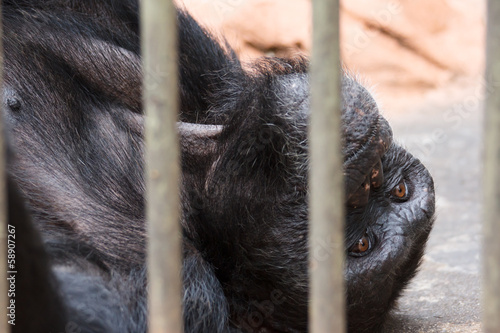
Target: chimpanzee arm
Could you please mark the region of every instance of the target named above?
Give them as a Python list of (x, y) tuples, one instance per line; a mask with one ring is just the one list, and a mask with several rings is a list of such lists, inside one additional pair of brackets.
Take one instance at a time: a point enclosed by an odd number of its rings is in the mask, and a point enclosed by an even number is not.
[[(91, 267), (87, 263), (87, 267), (78, 267), (56, 266), (54, 271), (60, 284), (60, 291), (64, 296), (68, 321), (65, 327), (66, 331), (82, 333), (100, 333), (147, 332), (147, 300), (145, 294), (146, 270), (133, 272), (126, 276), (117, 273), (105, 274), (97, 267)], [(82, 266), (86, 264), (82, 261)]]
[[(83, 244), (76, 244), (69, 240), (58, 242), (54, 240), (43, 242), (38, 231), (31, 221), (26, 207), (14, 181), (8, 177), (8, 212), (9, 230), (15, 230), (15, 263), (6, 270), (18, 272), (8, 275), (13, 277), (9, 292), (15, 308), (14, 316), (10, 317), (13, 333), (68, 332), (90, 333), (101, 332), (106, 333), (141, 332), (146, 330), (147, 326), (146, 320), (145, 271), (133, 272), (126, 276), (109, 272), (92, 261), (92, 256)], [(59, 252), (57, 263), (49, 259), (49, 252)], [(75, 247), (80, 249), (75, 253)]]
[(10, 316), (9, 320), (16, 325), (12, 326), (14, 333), (47, 332), (64, 332), (66, 316), (61, 297), (58, 291), (58, 284), (55, 277), (51, 271), (48, 257), (39, 234), (31, 222), (20, 194), (14, 182), (8, 177), (8, 212), (9, 230), (13, 230), (14, 239), (8, 238), (15, 242), (15, 257), (7, 271), (15, 271), (17, 274), (8, 274), (10, 285), (9, 292), (10, 296), (9, 307), (15, 306), (14, 311), (8, 311), (15, 316)]
[(213, 267), (203, 259), (201, 255), (195, 247), (188, 241), (184, 245), (183, 277), (184, 283), (183, 303), (184, 313), (184, 324), (186, 332), (209, 333), (219, 333), (228, 332), (228, 326), (229, 311), (227, 302), (221, 285), (214, 273)]

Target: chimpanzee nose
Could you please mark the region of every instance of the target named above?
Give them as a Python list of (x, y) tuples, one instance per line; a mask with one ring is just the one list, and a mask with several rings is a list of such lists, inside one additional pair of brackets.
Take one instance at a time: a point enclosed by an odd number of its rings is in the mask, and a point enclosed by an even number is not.
[(367, 204), (372, 189), (380, 187), (384, 183), (384, 178), (381, 160), (391, 145), (392, 141), (392, 131), (387, 121), (379, 115), (371, 115), (365, 113), (356, 118), (350, 119), (350, 124), (358, 129), (353, 133), (349, 132), (345, 132), (343, 149), (345, 157), (344, 165), (345, 197), (347, 207), (361, 207)]
[(371, 171), (370, 179), (370, 183), (373, 188), (378, 188), (383, 184), (384, 180), (383, 170), (381, 160), (378, 160), (377, 164), (375, 166)]
[(356, 208), (365, 206), (368, 202), (370, 194), (372, 188), (375, 189), (379, 187), (383, 184), (384, 180), (382, 164), (380, 158), (375, 165), (370, 170), (366, 176), (365, 179), (358, 189), (349, 196), (347, 200), (347, 206), (349, 207)]

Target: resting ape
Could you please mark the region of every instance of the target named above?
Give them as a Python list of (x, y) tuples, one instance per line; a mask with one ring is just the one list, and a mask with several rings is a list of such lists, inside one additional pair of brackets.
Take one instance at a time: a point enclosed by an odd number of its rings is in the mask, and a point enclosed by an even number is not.
[[(146, 332), (146, 295), (143, 154), (143, 129), (137, 3), (131, 0), (72, 1), (62, 0), (3, 0), (5, 79), (3, 106), (9, 143), (9, 223), (17, 228), (16, 332)], [(179, 13), (180, 56), (182, 175), (182, 200), (184, 311), (186, 332), (307, 332), (308, 267), (307, 146), (306, 130), (309, 112), (307, 60), (260, 59), (250, 70), (244, 70), (229, 47), (219, 45), (186, 14)], [(346, 75), (343, 80), (343, 122), (346, 187), (346, 272), (349, 328), (351, 332), (374, 332), (379, 330), (390, 308), (418, 266), (432, 223), (434, 199), (432, 178), (418, 160), (392, 142), (392, 132), (368, 92), (354, 80)], [(311, 255), (320, 256), (328, 253), (328, 244)]]

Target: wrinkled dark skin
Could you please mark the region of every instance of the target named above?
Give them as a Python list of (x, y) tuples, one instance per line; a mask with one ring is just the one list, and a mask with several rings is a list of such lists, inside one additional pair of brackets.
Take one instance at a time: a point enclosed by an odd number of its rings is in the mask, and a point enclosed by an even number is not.
[[(147, 332), (143, 156), (144, 140), (137, 2), (130, 0), (74, 1), (3, 0), (5, 79), (3, 106), (9, 150), (9, 223), (18, 229), (16, 320), (15, 332)], [(182, 221), (183, 235), (184, 319), (186, 332), (307, 332), (308, 257), (328, 255), (328, 248), (308, 250), (307, 126), (309, 117), (309, 90), (306, 60), (261, 59), (245, 71), (230, 49), (216, 42), (187, 15), (179, 13), (181, 107), (179, 129), (182, 153)], [(351, 77), (343, 77), (343, 145), (346, 200), (346, 277), (349, 332), (377, 332), (405, 285), (413, 277), (421, 259), (434, 215), (434, 191), (431, 177), (418, 160), (392, 142), (392, 133), (369, 93)], [(360, 241), (368, 247), (361, 252), (355, 249)]]

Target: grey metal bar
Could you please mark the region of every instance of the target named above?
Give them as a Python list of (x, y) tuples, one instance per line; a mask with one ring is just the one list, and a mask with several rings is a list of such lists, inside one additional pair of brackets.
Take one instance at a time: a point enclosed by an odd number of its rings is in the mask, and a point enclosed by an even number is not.
[[(6, 172), (5, 156), (6, 158), (5, 140), (3, 122), (3, 113), (0, 108), (0, 267), (3, 267), (0, 271), (0, 309), (7, 309), (8, 303), (7, 290), (8, 292), (7, 273), (7, 206), (6, 180), (5, 176)], [(11, 331), (8, 322), (8, 317), (4, 314), (0, 320), (0, 333), (6, 333)], [(2, 38), (0, 38), (0, 87), (3, 87), (3, 47)], [(0, 36), (3, 35), (2, 23), (0, 14)], [(0, 2), (0, 13), (2, 12)]]
[[(344, 188), (341, 147), (341, 134), (340, 78), (341, 74), (339, 48), (339, 0), (334, 0), (313, 1), (313, 43), (311, 73), (311, 105), (312, 110), (310, 132), (311, 167), (310, 176), (310, 274), (311, 278), (310, 299), (310, 332), (315, 333), (341, 333), (346, 331), (344, 282), (343, 273), (344, 251)], [(322, 251), (329, 255), (325, 256), (316, 255)], [(329, 249), (323, 249), (326, 243)]]
[(485, 104), (485, 152), (483, 184), (484, 192), (484, 201), (483, 278), (483, 327), (485, 333), (500, 333), (500, 243), (498, 239), (500, 231), (500, 100), (500, 1), (488, 0), (487, 49), (486, 53), (487, 61), (486, 67), (487, 93)]
[(141, 5), (141, 20), (144, 87), (144, 104), (146, 116), (146, 142), (147, 212), (149, 244), (148, 249), (149, 289), (149, 332), (160, 333), (173, 333), (182, 332), (181, 275), (181, 234), (179, 222), (179, 177), (180, 173), (179, 162), (179, 146), (176, 125), (178, 110), (177, 29), (176, 12), (171, 0), (142, 0)]

